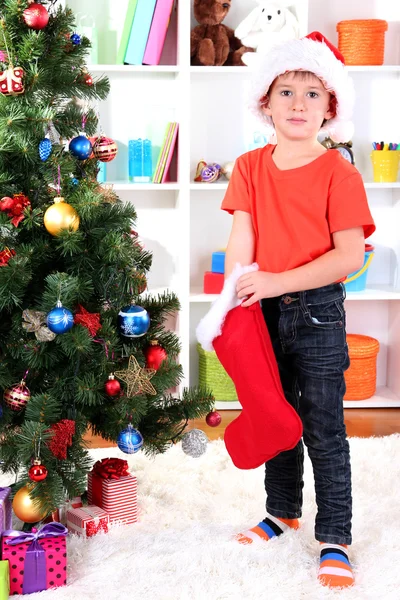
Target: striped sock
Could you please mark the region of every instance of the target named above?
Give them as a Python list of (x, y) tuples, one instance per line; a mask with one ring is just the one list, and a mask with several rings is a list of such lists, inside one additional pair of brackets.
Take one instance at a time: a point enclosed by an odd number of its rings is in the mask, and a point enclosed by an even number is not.
[(251, 544), (253, 541), (262, 539), (262, 540), (267, 541), (272, 538), (277, 537), (289, 529), (298, 529), (300, 525), (298, 519), (283, 519), (275, 517), (267, 513), (267, 517), (256, 526), (242, 533), (236, 534), (235, 539), (242, 544)]
[(318, 578), (322, 585), (333, 587), (347, 587), (354, 584), (354, 577), (350, 563), (348, 558), (347, 547), (346, 545), (340, 545), (325, 543), (321, 543), (320, 570), (319, 568)]

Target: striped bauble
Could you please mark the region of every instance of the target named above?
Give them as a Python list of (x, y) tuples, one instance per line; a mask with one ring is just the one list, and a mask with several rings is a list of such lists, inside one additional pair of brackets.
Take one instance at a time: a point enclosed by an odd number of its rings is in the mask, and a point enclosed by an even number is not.
[(113, 160), (117, 154), (118, 148), (116, 142), (110, 138), (103, 136), (99, 136), (93, 146), (93, 153), (96, 159), (102, 162), (109, 162)]
[(31, 396), (30, 392), (23, 380), (20, 384), (16, 384), (9, 388), (4, 391), (4, 399), (5, 403), (11, 410), (16, 411), (21, 411), (25, 407)]

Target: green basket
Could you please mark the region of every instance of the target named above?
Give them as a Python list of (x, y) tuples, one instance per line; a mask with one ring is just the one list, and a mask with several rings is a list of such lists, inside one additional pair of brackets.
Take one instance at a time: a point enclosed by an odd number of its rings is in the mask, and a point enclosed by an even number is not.
[(197, 349), (199, 356), (199, 385), (206, 386), (211, 390), (216, 401), (224, 401), (228, 402), (233, 401), (237, 401), (237, 395), (235, 387), (231, 379), (227, 374), (219, 361), (215, 352), (213, 351), (205, 351), (200, 344), (197, 344)]

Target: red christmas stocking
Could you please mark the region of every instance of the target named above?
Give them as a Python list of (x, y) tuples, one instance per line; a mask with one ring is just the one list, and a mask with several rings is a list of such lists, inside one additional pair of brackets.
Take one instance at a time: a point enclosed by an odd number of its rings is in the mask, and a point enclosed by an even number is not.
[[(235, 306), (231, 309), (232, 303), (237, 304), (235, 288), (237, 278), (244, 272), (258, 268), (254, 266), (235, 270), (225, 283), (224, 290), (198, 328), (197, 332), (199, 340), (206, 349), (210, 349), (210, 340), (223, 367), (234, 382), (242, 409), (241, 413), (226, 429), (224, 437), (225, 444), (235, 466), (241, 469), (250, 469), (258, 467), (281, 452), (295, 447), (302, 435), (302, 422), (294, 409), (285, 399), (277, 365), (268, 330), (263, 317), (260, 305), (256, 303), (250, 307)], [(236, 300), (231, 300), (233, 292)]]

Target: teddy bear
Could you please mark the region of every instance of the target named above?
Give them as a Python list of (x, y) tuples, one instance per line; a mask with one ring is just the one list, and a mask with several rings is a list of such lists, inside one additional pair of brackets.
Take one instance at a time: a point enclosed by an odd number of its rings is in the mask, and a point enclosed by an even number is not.
[(299, 37), (299, 23), (297, 17), (289, 8), (294, 5), (294, 0), (257, 0), (259, 6), (253, 9), (249, 14), (237, 27), (234, 32), (244, 45), (251, 47), (256, 53), (245, 53), (242, 57), (242, 61), (249, 66), (253, 66), (259, 57), (257, 55), (265, 54), (271, 46), (279, 42)]
[(194, 14), (196, 19), (200, 25), (196, 26), (191, 32), (191, 65), (216, 66), (228, 65), (232, 66), (243, 65), (241, 57), (244, 53), (252, 53), (252, 48), (243, 46), (241, 42), (235, 35), (233, 30), (222, 23), (230, 9), (232, 0), (194, 0)]

